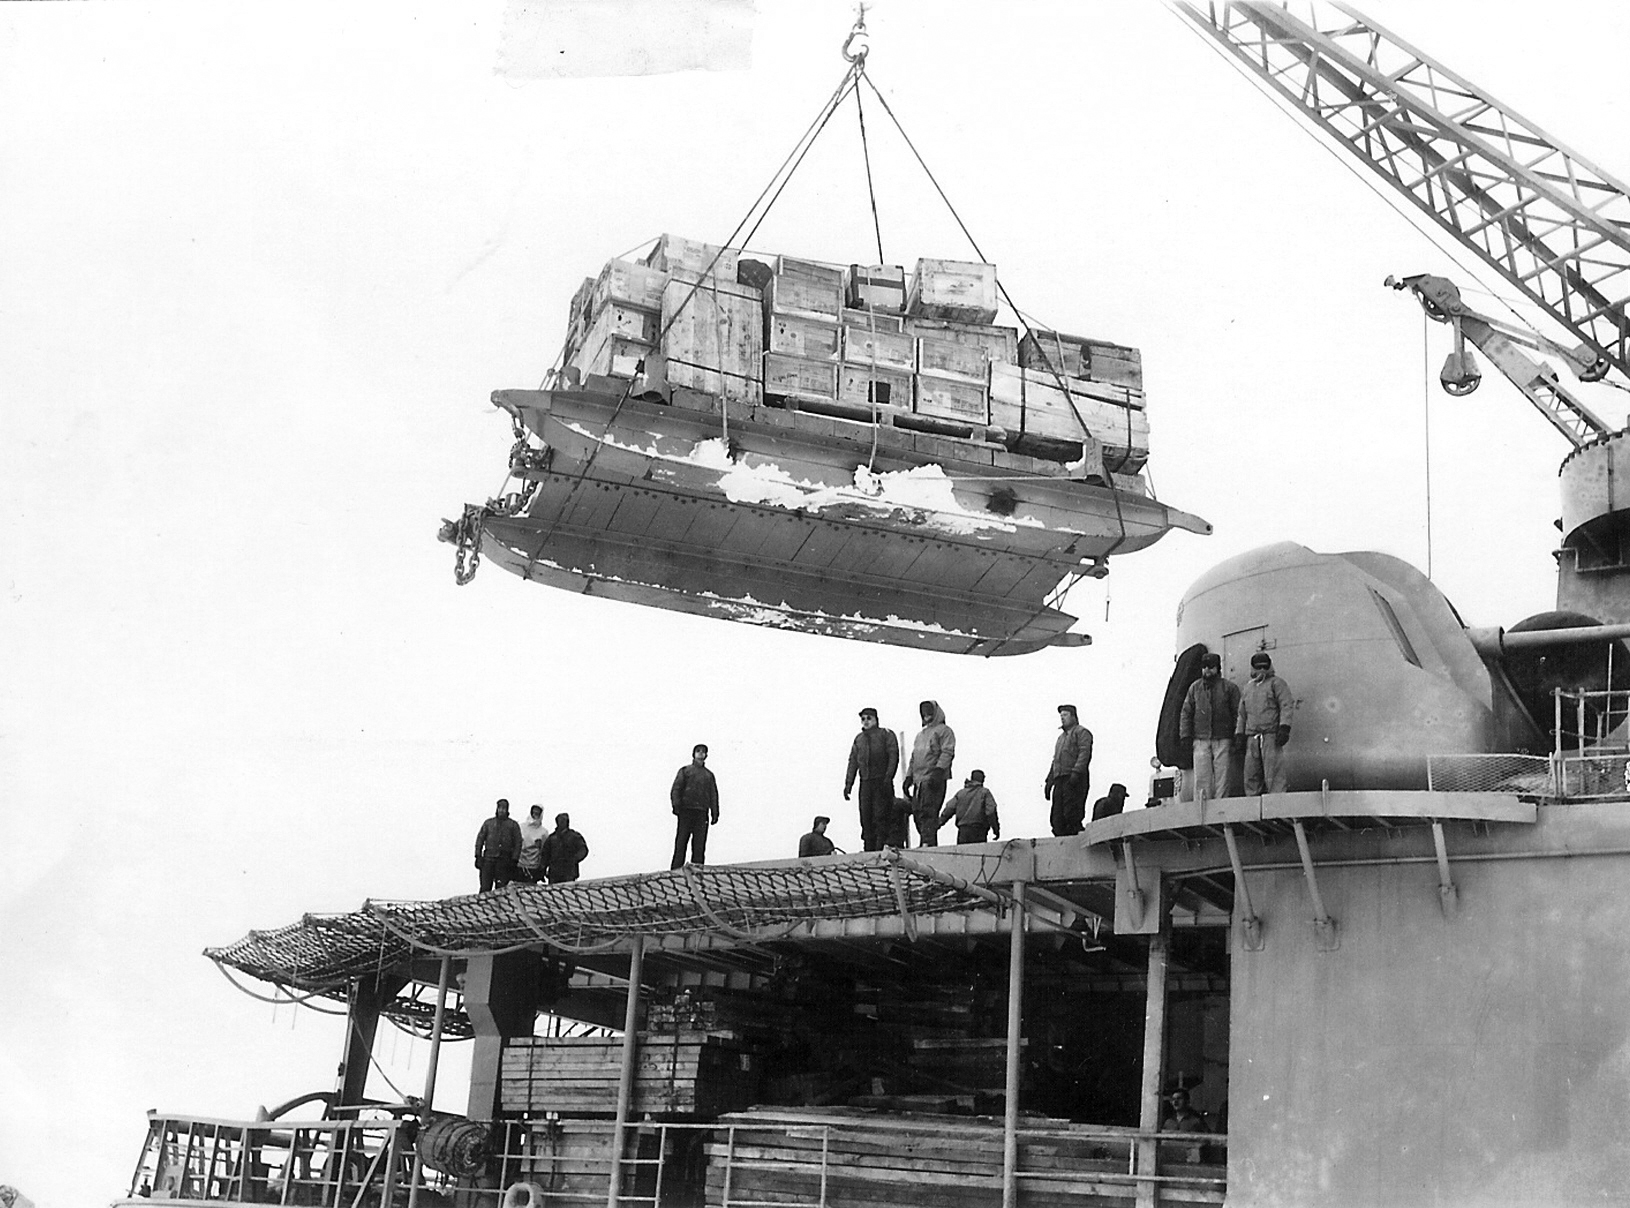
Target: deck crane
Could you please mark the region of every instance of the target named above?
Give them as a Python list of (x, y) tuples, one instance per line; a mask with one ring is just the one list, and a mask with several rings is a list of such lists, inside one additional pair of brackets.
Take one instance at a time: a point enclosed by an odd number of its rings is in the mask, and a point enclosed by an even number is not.
[(1523, 353), (1523, 346), (1558, 357), (1582, 380), (1603, 361), (1589, 356), (1589, 351), (1571, 350), (1523, 328), (1483, 315), (1465, 304), (1456, 285), (1444, 277), (1422, 274), (1404, 278), (1386, 277), (1387, 287), (1413, 292), (1430, 319), (1452, 325), (1455, 343), (1439, 375), (1445, 391), (1458, 397), (1472, 393), (1481, 382), (1481, 373), (1464, 343), (1469, 338), (1578, 450), (1593, 440), (1611, 435), (1614, 430), (1566, 387), (1555, 370)]
[[(1173, 10), (1224, 49), (1224, 53), (1388, 184), (1581, 343), (1577, 350), (1543, 344), (1580, 369), (1583, 380), (1630, 376), (1630, 188), (1477, 86), (1344, 3), (1320, 3), (1297, 9), (1251, 0), (1205, 5), (1169, 0)], [(1558, 552), (1557, 610), (1616, 623), (1630, 622), (1630, 504), (1613, 485), (1630, 474), (1630, 441), (1560, 389), (1560, 382), (1529, 374), (1514, 358), (1521, 357), (1506, 331), (1490, 326), (1491, 360), (1518, 369), (1517, 383), (1575, 446), (1560, 468), (1562, 545)], [(1475, 342), (1487, 318), (1464, 309), (1452, 284), (1422, 277), (1402, 283)], [(1463, 358), (1447, 375), (1461, 392), (1473, 387)]]

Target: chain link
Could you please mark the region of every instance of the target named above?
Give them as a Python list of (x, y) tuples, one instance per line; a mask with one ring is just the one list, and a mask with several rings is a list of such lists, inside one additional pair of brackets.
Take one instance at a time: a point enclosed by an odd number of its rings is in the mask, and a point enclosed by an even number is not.
[(521, 490), (494, 496), (481, 505), (467, 504), (458, 520), (444, 520), (438, 535), (439, 540), (455, 545), (455, 582), (461, 587), (472, 581), (481, 562), (481, 540), (485, 523), (492, 516), (506, 517), (519, 514), (532, 502), (541, 486), (541, 475), (548, 472), (552, 463), (554, 450), (548, 446), (534, 448), (529, 443), (526, 431), (517, 418), (512, 425), (517, 438), (509, 453), (509, 477), (523, 479)]

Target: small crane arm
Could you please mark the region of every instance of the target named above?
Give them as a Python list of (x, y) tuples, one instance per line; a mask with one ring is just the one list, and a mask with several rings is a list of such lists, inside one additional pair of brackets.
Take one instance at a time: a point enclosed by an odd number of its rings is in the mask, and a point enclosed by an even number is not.
[(1399, 279), (1389, 276), (1384, 283), (1393, 289), (1412, 291), (1430, 318), (1454, 326), (1455, 344), (1439, 376), (1445, 391), (1458, 396), (1473, 392), (1482, 378), (1472, 356), (1464, 348), (1469, 339), (1577, 449), (1615, 431), (1563, 385), (1555, 369), (1524, 354), (1522, 346), (1554, 355), (1582, 375), (1596, 363), (1589, 350), (1568, 349), (1533, 333), (1485, 316), (1465, 305), (1456, 286), (1445, 278), (1423, 274)]
[(1295, 15), (1285, 5), (1248, 0), (1204, 4), (1168, 0), (1171, 7), (1408, 200), (1592, 350), (1592, 360), (1630, 375), (1630, 191), (1620, 181), (1560, 143), (1487, 93), (1343, 3), (1299, 6)]

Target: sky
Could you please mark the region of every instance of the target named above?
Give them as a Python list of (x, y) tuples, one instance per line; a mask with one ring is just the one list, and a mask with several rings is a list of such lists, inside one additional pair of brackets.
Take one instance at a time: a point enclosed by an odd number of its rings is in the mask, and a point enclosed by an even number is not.
[[(1218, 561), (1271, 542), (1386, 551), (1426, 568), (1471, 625), (1507, 624), (1551, 606), (1560, 437), (1491, 371), (1477, 395), (1452, 400), (1435, 387), (1447, 337), (1381, 281), (1390, 272), (1472, 277), (1159, 4), (881, 1), (870, 8), (871, 73), (1016, 301), (1045, 324), (1142, 348), (1159, 497), (1216, 525), (1210, 538), (1175, 532), (1069, 597), (1092, 646), (984, 661), (772, 631), (548, 591), (489, 566), (458, 588), (439, 522), (500, 489), (511, 435), (489, 392), (538, 385), (559, 347), (576, 284), (664, 231), (717, 242), (728, 234), (840, 78), (853, 5), (835, 0), (757, 0), (719, 70), (616, 78), (528, 79), (504, 4), (0, 5), (0, 949), (0, 1177), (46, 1208), (102, 1204), (125, 1190), (149, 1110), (235, 1117), (332, 1083), (342, 1035), (336, 1021), (240, 995), (201, 955), (203, 948), (374, 898), (428, 898), (473, 891), (472, 838), (497, 797), (569, 812), (591, 846), (585, 876), (664, 868), (672, 837), (665, 790), (694, 742), (708, 742), (723, 809), (708, 852), (715, 862), (785, 857), (818, 812), (841, 848), (860, 846), (840, 778), (860, 706), (911, 732), (919, 699), (937, 698), (958, 735), (958, 768), (983, 767), (1010, 837), (1046, 833), (1045, 775), (1060, 701), (1074, 701), (1097, 738), (1093, 793), (1117, 779), (1142, 792), (1183, 590)], [(1391, 2), (1366, 11), (1622, 178), (1630, 173), (1622, 73), (1630, 11), (1601, 3), (1514, 4)], [(752, 242), (756, 249), (845, 263), (871, 259), (874, 239), (852, 107), (836, 118)], [(867, 110), (882, 237), (890, 262), (974, 256), (881, 114)], [(384, 1028), (371, 1094), (420, 1093), (427, 1046)], [(464, 1058), (457, 1045), (443, 1061), (438, 1107), (462, 1111)], [(1629, 397), (1596, 386), (1586, 398), (1617, 423)]]

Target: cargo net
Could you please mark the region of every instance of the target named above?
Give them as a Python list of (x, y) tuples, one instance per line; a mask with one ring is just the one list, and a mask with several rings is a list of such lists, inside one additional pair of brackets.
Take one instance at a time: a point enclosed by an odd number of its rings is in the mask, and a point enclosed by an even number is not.
[(1495, 754), (1459, 754), (1430, 756), (1427, 761), (1428, 789), (1438, 792), (1495, 792), (1542, 797), (1555, 795), (1550, 759), (1543, 756), (1499, 753)]
[(994, 894), (888, 852), (879, 855), (823, 864), (687, 866), (679, 870), (559, 884), (515, 886), (499, 891), (428, 902), (367, 902), (361, 911), (343, 915), (307, 915), (298, 923), (273, 931), (255, 931), (230, 946), (204, 951), (213, 962), (286, 989), (344, 999), (349, 981), (404, 974), (415, 956), (491, 954), (530, 948), (577, 955), (610, 950), (636, 937), (708, 936), (719, 942), (758, 943), (788, 937), (820, 921), (944, 913), (989, 905)]

